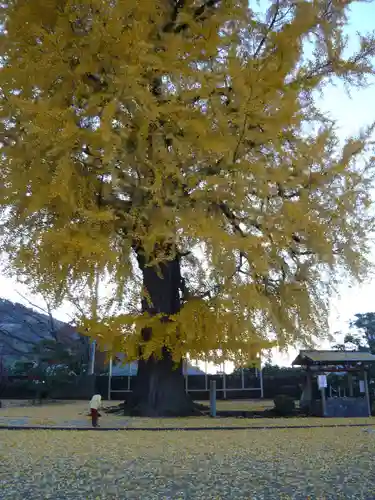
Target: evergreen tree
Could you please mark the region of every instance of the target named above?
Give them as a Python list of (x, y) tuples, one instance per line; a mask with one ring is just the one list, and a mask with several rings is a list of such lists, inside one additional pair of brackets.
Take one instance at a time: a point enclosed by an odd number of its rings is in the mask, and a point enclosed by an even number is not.
[(367, 313), (357, 313), (354, 320), (350, 324), (351, 328), (355, 328), (361, 332), (364, 343), (368, 346), (369, 351), (375, 355), (375, 312), (369, 312)]
[[(346, 334), (344, 338), (343, 344), (337, 344), (333, 346), (334, 349), (341, 350), (358, 350), (358, 351), (375, 353), (375, 313), (371, 312), (367, 313), (359, 313), (355, 314), (355, 318), (350, 323), (350, 328), (351, 332)], [(335, 333), (339, 334), (340, 332)]]
[(365, 85), (365, 77), (373, 74), (374, 35), (361, 36), (359, 50), (346, 59), (344, 30), (351, 0), (269, 0), (266, 14), (257, 13), (247, 0), (158, 0), (152, 1), (64, 0), (3, 0), (2, 5), (1, 135), (0, 200), (2, 211), (2, 246), (13, 268), (46, 293), (59, 292), (61, 298), (77, 285), (91, 287), (98, 273), (108, 276), (116, 290), (114, 295), (120, 302), (138, 274), (142, 275), (141, 311), (100, 317), (81, 325), (100, 341), (125, 351), (129, 361), (139, 359), (138, 382), (132, 403), (134, 411), (144, 415), (189, 414), (194, 407), (184, 391), (182, 361), (188, 352), (193, 359), (231, 360), (243, 364), (256, 343), (260, 348), (275, 339), (281, 348), (298, 343), (309, 344), (327, 332), (327, 300), (339, 269), (360, 279), (366, 270), (367, 235), (373, 222), (368, 213), (371, 177), (368, 164), (356, 161), (368, 150), (370, 128), (340, 146), (333, 121), (318, 111), (313, 97), (330, 78), (341, 78), (349, 85)]

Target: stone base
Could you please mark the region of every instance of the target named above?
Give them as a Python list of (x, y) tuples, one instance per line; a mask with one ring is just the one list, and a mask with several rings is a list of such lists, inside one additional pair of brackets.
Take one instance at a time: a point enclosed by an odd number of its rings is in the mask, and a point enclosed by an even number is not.
[[(326, 417), (342, 417), (346, 418), (359, 417), (369, 417), (367, 403), (365, 398), (330, 398), (326, 400)], [(314, 416), (322, 416), (322, 404), (321, 400), (315, 400), (313, 403), (313, 412), (312, 412)]]

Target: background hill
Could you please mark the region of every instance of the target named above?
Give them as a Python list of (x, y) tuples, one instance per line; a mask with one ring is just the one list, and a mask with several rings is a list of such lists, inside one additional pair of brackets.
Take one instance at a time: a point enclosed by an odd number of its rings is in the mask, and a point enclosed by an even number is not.
[(14, 303), (5, 299), (0, 299), (0, 349), (3, 354), (15, 354), (28, 353), (36, 343), (44, 339), (48, 339), (53, 338), (53, 334), (65, 324), (48, 316), (49, 315), (38, 312), (19, 303)]
[[(30, 307), (4, 299), (0, 298), (0, 356), (8, 366), (17, 361), (28, 361), (37, 360), (39, 356), (36, 352), (36, 348), (47, 341), (54, 341), (67, 348), (80, 339), (86, 345), (81, 346), (87, 355), (89, 339), (80, 335), (70, 326)], [(135, 375), (137, 371), (137, 363), (126, 364), (124, 354), (118, 354), (117, 358), (119, 362), (113, 365), (113, 376)], [(96, 371), (100, 373), (107, 370), (104, 353), (97, 352), (95, 359)], [(189, 375), (197, 375), (205, 373), (189, 363), (187, 369)], [(58, 349), (54, 349), (52, 357), (58, 355)], [(61, 357), (66, 357), (66, 348), (63, 353)], [(46, 358), (46, 349), (44, 348), (43, 357)], [(82, 362), (87, 363), (86, 359)]]
[(12, 302), (6, 299), (0, 298), (0, 354), (7, 364), (24, 359), (31, 359), (35, 358), (35, 349), (42, 342), (48, 340), (53, 340), (65, 343), (63, 338), (70, 339), (76, 339), (80, 336), (71, 327), (53, 317), (21, 304)]

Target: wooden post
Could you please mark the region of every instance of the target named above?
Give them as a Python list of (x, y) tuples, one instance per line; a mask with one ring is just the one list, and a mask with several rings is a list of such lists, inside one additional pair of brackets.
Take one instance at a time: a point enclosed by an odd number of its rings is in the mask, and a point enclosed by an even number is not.
[(318, 374), (318, 378), (317, 380), (321, 395), (321, 396), (322, 416), (325, 417), (326, 415), (326, 387), (323, 386), (328, 384), (327, 383), (327, 378), (325, 374)]
[(109, 368), (108, 385), (108, 399), (110, 402), (111, 398), (111, 386), (112, 370), (113, 362), (112, 357), (111, 355), (109, 362)]
[(324, 418), (326, 415), (326, 400), (325, 387), (321, 388), (322, 407), (322, 414)]
[(306, 392), (306, 398), (308, 402), (308, 409), (310, 413), (312, 411), (313, 403), (312, 381), (312, 371), (311, 373), (309, 366), (307, 369)]
[(216, 382), (215, 380), (211, 380), (210, 383), (210, 416), (214, 418), (215, 416), (216, 418)]
[(368, 381), (367, 371), (365, 368), (364, 373), (364, 378), (365, 392), (365, 396), (367, 404), (368, 412), (368, 416), (371, 416), (371, 409), (370, 398), (369, 394)]
[(349, 397), (353, 398), (352, 397), (354, 396), (353, 383), (353, 374), (350, 372), (348, 372), (348, 379), (349, 393)]

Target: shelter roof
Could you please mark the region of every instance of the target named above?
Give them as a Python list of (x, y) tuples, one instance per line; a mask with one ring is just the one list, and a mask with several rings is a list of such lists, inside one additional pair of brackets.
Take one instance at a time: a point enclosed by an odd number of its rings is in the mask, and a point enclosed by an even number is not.
[(363, 363), (375, 363), (375, 355), (368, 352), (350, 351), (320, 350), (301, 350), (299, 354), (292, 364), (294, 366), (303, 366), (315, 364), (328, 365), (332, 365), (336, 364), (339, 365)]

